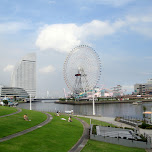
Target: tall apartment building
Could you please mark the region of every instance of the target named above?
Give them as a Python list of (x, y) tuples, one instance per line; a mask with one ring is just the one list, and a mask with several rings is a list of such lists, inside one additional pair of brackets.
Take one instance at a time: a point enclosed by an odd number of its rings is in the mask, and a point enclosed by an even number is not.
[(11, 81), (11, 87), (16, 87), (23, 88), (27, 93), (33, 97), (37, 96), (36, 95), (36, 55), (35, 53), (31, 53), (29, 54), (28, 54), (21, 59), (16, 65), (12, 74)]
[(134, 94), (141, 95), (152, 95), (152, 79), (148, 79), (147, 83), (139, 84), (135, 84), (134, 87)]

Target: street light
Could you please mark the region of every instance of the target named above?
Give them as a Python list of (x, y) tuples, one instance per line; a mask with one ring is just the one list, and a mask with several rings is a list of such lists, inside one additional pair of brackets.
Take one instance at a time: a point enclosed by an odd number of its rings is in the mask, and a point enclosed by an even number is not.
[(31, 99), (31, 93), (30, 96), (30, 110), (32, 110)]
[(95, 108), (94, 95), (94, 90), (92, 91), (93, 101), (93, 115), (95, 115)]

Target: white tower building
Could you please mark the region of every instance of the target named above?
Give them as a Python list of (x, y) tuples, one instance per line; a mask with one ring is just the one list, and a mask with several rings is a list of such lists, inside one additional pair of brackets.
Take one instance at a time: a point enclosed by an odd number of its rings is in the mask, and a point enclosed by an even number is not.
[(14, 87), (18, 87), (22, 88), (27, 91), (27, 93), (33, 97), (37, 96), (36, 95), (36, 55), (35, 53), (31, 53), (29, 54), (28, 54), (21, 59), (16, 65), (12, 74), (11, 81), (11, 86)]

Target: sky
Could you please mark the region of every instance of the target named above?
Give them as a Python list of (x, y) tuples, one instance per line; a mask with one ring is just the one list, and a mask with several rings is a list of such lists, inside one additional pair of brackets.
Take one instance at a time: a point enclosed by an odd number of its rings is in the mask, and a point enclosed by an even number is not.
[(63, 73), (63, 64), (69, 52), (76, 46), (83, 44), (91, 46), (99, 56), (101, 61), (101, 77), (97, 87), (111, 88), (117, 85), (122, 85), (127, 94), (133, 92), (135, 83), (146, 83), (148, 78), (152, 78), (152, 15), (152, 0), (70, 0), (12, 0), (0, 0), (0, 80), (0, 85), (10, 86), (11, 73), (14, 67), (21, 58), (27, 54), (35, 52), (37, 56), (37, 97), (46, 96), (48, 91), (51, 97), (63, 96), (64, 94), (63, 90), (65, 87), (66, 92), (69, 92), (64, 80)]

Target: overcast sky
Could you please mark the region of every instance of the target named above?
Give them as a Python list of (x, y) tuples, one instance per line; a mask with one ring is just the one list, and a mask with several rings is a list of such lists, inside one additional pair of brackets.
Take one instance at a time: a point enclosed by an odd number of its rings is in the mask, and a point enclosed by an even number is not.
[(146, 82), (148, 78), (152, 78), (152, 0), (71, 0), (0, 0), (0, 72), (0, 84), (10, 86), (10, 81), (11, 73), (16, 63), (27, 53), (36, 52), (37, 56), (37, 96), (46, 96), (46, 92), (49, 91), (50, 96), (55, 96), (59, 95), (63, 96), (63, 88), (66, 88), (66, 92), (69, 92), (63, 78), (63, 64), (66, 58), (66, 57), (73, 47), (82, 44), (86, 44), (94, 48), (101, 60), (102, 66), (101, 80), (98, 85), (99, 87), (110, 88), (120, 84), (129, 92), (133, 92), (133, 85), (136, 83), (142, 83)]

